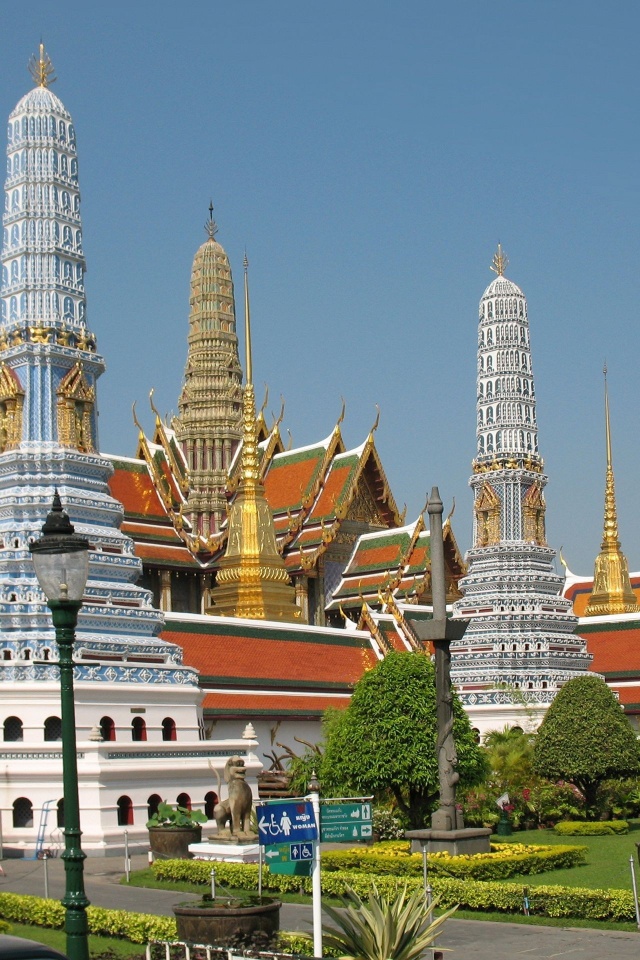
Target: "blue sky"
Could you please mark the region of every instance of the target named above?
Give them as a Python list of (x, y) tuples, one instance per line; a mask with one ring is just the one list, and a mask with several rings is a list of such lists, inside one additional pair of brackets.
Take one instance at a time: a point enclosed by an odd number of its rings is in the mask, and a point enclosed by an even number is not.
[(285, 425), (299, 446), (329, 435), (346, 400), (345, 442), (361, 444), (381, 407), (377, 444), (395, 497), (414, 519), (435, 483), (448, 507), (456, 497), (455, 531), (462, 550), (470, 546), (472, 499), (467, 483), (475, 447), (475, 377), (477, 302), (493, 276), (487, 268), (499, 239), (511, 260), (507, 273), (528, 296), (541, 451), (549, 474), (547, 536), (576, 572), (591, 573), (601, 537), (605, 466), (602, 365), (608, 361), (615, 469), (622, 543), (632, 569), (640, 569), (640, 517), (635, 494), (640, 455), (634, 427), (638, 388), (638, 317), (640, 306), (639, 77), (637, 51), (640, 8), (635, 2), (434, 2), (430, 0), (291, 2), (78, 3), (35, 1), (4, 7), (0, 45), (0, 115), (6, 116), (31, 84), (25, 65), (42, 36), (59, 75), (54, 88), (74, 117), (78, 138), (87, 273), (88, 321), (108, 366), (99, 386), (101, 448), (131, 456), (137, 444), (130, 403), (150, 430), (149, 389), (162, 413), (176, 409), (186, 355), (190, 268), (212, 197), (220, 234), (240, 286), (244, 246), (249, 255), (256, 389), (268, 382), (273, 413), (286, 398)]

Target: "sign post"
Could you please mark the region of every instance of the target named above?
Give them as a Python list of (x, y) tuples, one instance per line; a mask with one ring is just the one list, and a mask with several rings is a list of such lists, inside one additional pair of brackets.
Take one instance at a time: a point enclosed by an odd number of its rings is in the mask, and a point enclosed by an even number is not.
[[(320, 842), (316, 842), (315, 847), (312, 872), (312, 902), (313, 936), (314, 956), (322, 959), (322, 912), (321, 889), (321, 857)], [(320, 785), (314, 770), (309, 784), (310, 796), (316, 822), (319, 826), (321, 821), (320, 794)]]
[(367, 840), (372, 838), (372, 813), (371, 802), (350, 802), (333, 804), (323, 803), (321, 810), (320, 828), (322, 842), (352, 842), (363, 839)]

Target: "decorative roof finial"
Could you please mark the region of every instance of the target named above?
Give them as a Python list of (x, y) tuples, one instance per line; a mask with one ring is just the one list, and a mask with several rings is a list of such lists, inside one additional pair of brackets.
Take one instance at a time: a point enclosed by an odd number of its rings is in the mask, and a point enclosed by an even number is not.
[(29, 71), (35, 83), (42, 87), (47, 87), (56, 80), (54, 68), (50, 59), (45, 50), (44, 43), (40, 41), (39, 50), (39, 56), (32, 55), (28, 65)]
[(498, 242), (497, 250), (493, 257), (492, 263), (489, 268), (499, 276), (504, 276), (504, 272), (509, 263), (508, 257), (503, 252), (502, 247), (500, 242)]
[(246, 250), (243, 261), (244, 275), (245, 322), (245, 338), (246, 360), (246, 368), (245, 375), (247, 384), (252, 384), (252, 360), (251, 341), (250, 318), (249, 292), (248, 283), (248, 262)]
[(218, 227), (213, 217), (213, 211), (214, 207), (211, 199), (209, 207), (209, 220), (205, 224), (205, 229), (208, 235), (209, 239), (213, 240), (215, 236), (218, 231)]

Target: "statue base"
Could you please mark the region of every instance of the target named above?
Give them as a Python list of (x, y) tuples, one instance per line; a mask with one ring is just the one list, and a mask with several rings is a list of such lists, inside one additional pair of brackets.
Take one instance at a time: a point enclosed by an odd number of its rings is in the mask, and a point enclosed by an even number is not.
[(458, 855), (482, 853), (490, 853), (490, 843), (491, 829), (483, 828), (470, 828), (444, 830), (430, 829), (405, 831), (405, 838), (411, 839), (411, 852), (421, 852), (425, 847), (428, 853), (432, 853), (445, 851), (452, 855)]
[(189, 844), (189, 852), (194, 859), (242, 863), (257, 863), (259, 859), (259, 844), (250, 842), (246, 843), (230, 842), (221, 842), (215, 841)]

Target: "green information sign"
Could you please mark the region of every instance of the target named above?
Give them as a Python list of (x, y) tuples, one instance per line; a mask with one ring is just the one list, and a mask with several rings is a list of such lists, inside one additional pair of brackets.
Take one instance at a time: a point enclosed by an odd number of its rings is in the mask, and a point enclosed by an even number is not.
[(371, 803), (341, 803), (339, 804), (322, 804), (320, 811), (320, 830), (322, 842), (351, 842), (362, 839), (370, 839), (372, 836)]
[(264, 852), (265, 861), (269, 867), (270, 872), (278, 874), (284, 874), (302, 876), (310, 876), (313, 859), (313, 842), (299, 842), (297, 843), (284, 843), (265, 846)]

